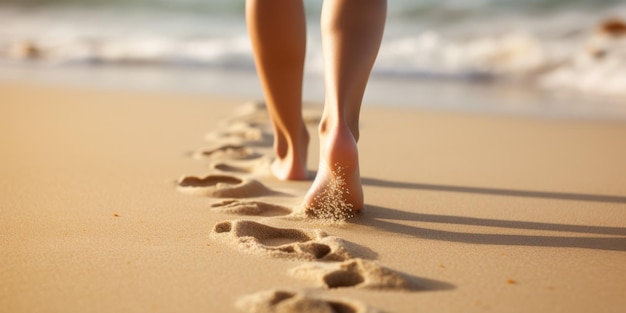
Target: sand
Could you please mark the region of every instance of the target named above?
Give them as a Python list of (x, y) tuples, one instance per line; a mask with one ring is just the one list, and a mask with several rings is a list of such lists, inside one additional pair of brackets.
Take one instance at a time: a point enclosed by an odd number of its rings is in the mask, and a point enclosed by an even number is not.
[[(626, 122), (456, 113), (364, 106), (359, 147), (366, 204), (363, 214), (346, 222), (321, 222), (302, 217), (297, 206), (311, 182), (281, 182), (268, 175), (267, 167), (271, 158), (271, 137), (262, 106), (240, 99), (160, 92), (128, 91), (4, 81), (0, 83), (0, 208), (2, 257), (0, 261), (0, 311), (5, 312), (519, 312), (624, 312), (626, 296)], [(321, 109), (313, 104), (305, 111), (312, 135)], [(313, 135), (308, 168), (316, 169), (317, 141)]]

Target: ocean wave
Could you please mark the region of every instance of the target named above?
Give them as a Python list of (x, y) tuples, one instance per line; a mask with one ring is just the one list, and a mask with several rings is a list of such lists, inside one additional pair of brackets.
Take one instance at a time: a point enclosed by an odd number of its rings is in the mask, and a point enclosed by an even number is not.
[[(552, 16), (548, 19), (528, 16), (518, 16), (520, 27), (503, 27), (504, 23), (500, 20), (459, 23), (450, 28), (417, 23), (408, 28), (406, 22), (390, 20), (387, 33), (375, 67), (375, 74), (430, 79), (474, 80), (479, 79), (521, 81), (552, 90), (573, 90), (582, 92), (626, 96), (626, 27), (619, 18), (605, 19), (602, 14), (582, 16), (582, 14)], [(242, 17), (223, 17), (165, 12), (144, 12), (140, 15), (120, 15), (113, 11), (87, 11), (74, 7), (61, 9), (27, 12), (11, 9), (0, 9), (0, 19), (7, 21), (8, 26), (0, 30), (0, 60), (7, 62), (33, 62), (58, 65), (87, 64), (140, 66), (180, 66), (232, 68), (254, 70), (251, 49)], [(309, 37), (306, 72), (321, 73), (323, 69), (320, 35)], [(196, 0), (162, 0), (168, 2), (192, 5)], [(617, 13), (625, 12), (624, 6)]]

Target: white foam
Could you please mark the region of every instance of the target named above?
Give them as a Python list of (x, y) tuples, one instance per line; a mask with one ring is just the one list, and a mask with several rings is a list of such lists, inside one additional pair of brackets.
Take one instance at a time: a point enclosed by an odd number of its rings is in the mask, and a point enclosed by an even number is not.
[[(623, 39), (608, 44), (593, 33), (593, 28), (610, 12), (618, 16), (626, 16), (626, 6), (619, 5), (595, 12), (569, 11), (542, 16), (506, 14), (487, 20), (475, 18), (430, 25), (426, 22), (409, 20), (398, 10), (389, 20), (386, 35), (374, 70), (376, 74), (460, 79), (489, 77), (498, 79), (530, 81), (547, 89), (561, 89), (622, 96), (626, 95), (626, 50)], [(253, 69), (252, 53), (242, 15), (225, 16), (170, 12), (121, 12), (113, 10), (88, 10), (80, 7), (29, 11), (21, 11), (0, 6), (0, 20), (4, 21), (0, 33), (0, 60), (33, 61), (56, 64), (146, 64), (171, 67), (190, 66)], [(310, 21), (306, 70), (308, 74), (318, 74), (323, 72), (322, 50), (317, 21)], [(588, 50), (593, 45), (607, 46), (608, 57), (590, 60)]]

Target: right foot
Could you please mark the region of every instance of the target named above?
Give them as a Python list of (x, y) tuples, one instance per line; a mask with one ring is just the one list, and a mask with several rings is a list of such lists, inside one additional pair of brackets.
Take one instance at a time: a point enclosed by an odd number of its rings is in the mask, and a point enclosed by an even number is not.
[(307, 215), (320, 218), (337, 219), (345, 219), (353, 216), (362, 210), (364, 203), (359, 169), (357, 144), (353, 134), (347, 126), (341, 125), (320, 131), (320, 162), (317, 175), (305, 198), (304, 203)]

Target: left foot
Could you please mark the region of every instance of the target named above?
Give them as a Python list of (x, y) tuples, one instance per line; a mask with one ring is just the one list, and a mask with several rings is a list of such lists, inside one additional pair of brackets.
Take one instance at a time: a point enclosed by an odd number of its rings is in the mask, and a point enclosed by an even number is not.
[(309, 141), (309, 135), (305, 128), (301, 134), (299, 139), (290, 147), (286, 144), (280, 145), (279, 143), (275, 144), (276, 158), (272, 163), (270, 168), (273, 175), (280, 180), (305, 180), (309, 179), (306, 162), (307, 158), (307, 153)]

